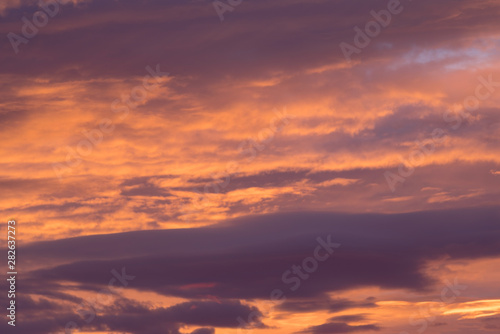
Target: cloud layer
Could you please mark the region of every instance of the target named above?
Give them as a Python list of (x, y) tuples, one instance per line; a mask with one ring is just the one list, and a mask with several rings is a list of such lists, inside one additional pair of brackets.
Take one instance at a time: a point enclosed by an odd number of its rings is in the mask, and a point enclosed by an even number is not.
[[(497, 273), (499, 250), (498, 238), (500, 99), (499, 47), (500, 43), (499, 2), (491, 0), (398, 1), (390, 0), (243, 1), (219, 16), (212, 1), (56, 0), (11, 0), (0, 3), (0, 49), (0, 156), (0, 213), (20, 222), (24, 296), (19, 297), (20, 318), (26, 333), (53, 333), (74, 321), (82, 330), (139, 334), (229, 334), (238, 329), (240, 316), (255, 330), (267, 334), (294, 333), (413, 332), (425, 325), (428, 333), (487, 333), (499, 327)], [(137, 277), (125, 289), (113, 291), (110, 303), (98, 303), (98, 316), (88, 323), (78, 309), (123, 269)], [(314, 273), (293, 272), (293, 265), (313, 264), (318, 237), (342, 244)], [(469, 286), (452, 304), (433, 301), (456, 275)], [(419, 328), (408, 323), (422, 305), (438, 311), (442, 321), (412, 320)], [(270, 308), (266, 304), (276, 288), (288, 298)], [(375, 34), (371, 20), (382, 20), (392, 8), (391, 20)], [(347, 60), (341, 46), (347, 43), (357, 50)], [(286, 284), (281, 277), (289, 269), (293, 275)]]

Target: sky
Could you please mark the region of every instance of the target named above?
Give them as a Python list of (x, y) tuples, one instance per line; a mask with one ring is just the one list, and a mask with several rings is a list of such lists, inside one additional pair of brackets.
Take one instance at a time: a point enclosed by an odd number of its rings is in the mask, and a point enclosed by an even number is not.
[[(493, 0), (169, 0), (5, 0), (0, 5), (0, 207), (3, 235), (7, 235), (8, 220), (16, 219), (18, 266), (15, 328), (7, 323), (6, 315), (0, 325), (2, 333), (35, 334), (69, 333), (154, 334), (331, 334), (335, 333), (440, 334), (498, 333), (500, 326), (500, 59), (500, 2)], [(7, 254), (7, 240), (4, 236), (0, 249)], [(3, 292), (2, 308), (10, 303)], [(9, 291), (4, 278), (1, 291)]]

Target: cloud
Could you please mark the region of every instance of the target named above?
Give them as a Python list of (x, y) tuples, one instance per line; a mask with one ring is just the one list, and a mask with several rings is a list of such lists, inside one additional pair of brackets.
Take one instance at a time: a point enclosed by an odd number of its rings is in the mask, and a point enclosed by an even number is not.
[[(496, 236), (499, 232), (497, 224), (498, 210), (482, 208), (392, 215), (346, 215), (323, 213), (300, 213), (267, 215), (235, 220), (218, 226), (179, 230), (145, 231), (120, 234), (84, 237), (33, 244), (24, 248), (27, 263), (35, 263), (41, 259), (51, 259), (52, 268), (33, 271), (29, 276), (37, 280), (67, 281), (97, 285), (105, 283), (101, 278), (112, 268), (125, 268), (128, 273), (135, 275), (134, 288), (166, 295), (188, 298), (202, 298), (209, 295), (230, 299), (269, 298), (269, 292), (278, 287), (288, 292), (290, 287), (281, 280), (282, 272), (295, 263), (299, 263), (314, 250), (316, 238), (331, 235), (331, 240), (342, 245), (337, 254), (290, 297), (307, 298), (319, 296), (331, 291), (339, 291), (362, 286), (377, 286), (388, 289), (427, 290), (435, 281), (423, 271), (426, 262), (445, 256), (455, 259), (468, 259), (500, 255)], [(315, 307), (340, 309), (364, 304), (340, 300)], [(366, 301), (365, 306), (372, 306), (373, 301)], [(472, 227), (475, 231), (473, 237), (469, 232)], [(182, 289), (186, 285), (192, 285), (191, 289)]]
[(244, 305), (237, 301), (227, 301), (217, 302), (197, 301), (182, 303), (166, 308), (154, 308), (123, 298), (116, 300), (109, 306), (99, 309), (97, 313), (95, 307), (87, 304), (74, 310), (74, 314), (61, 312), (57, 313), (51, 312), (54, 308), (40, 308), (45, 302), (39, 303), (37, 309), (24, 307), (23, 310), (31, 316), (17, 326), (20, 333), (24, 334), (33, 333), (48, 333), (63, 329), (68, 322), (73, 321), (82, 330), (98, 330), (125, 331), (135, 334), (146, 334), (160, 333), (180, 334), (179, 328), (186, 325), (199, 326), (211, 326), (193, 330), (194, 334), (214, 334), (214, 329), (210, 327), (220, 327), (235, 328), (239, 325), (237, 317), (246, 317), (250, 313), (254, 314), (254, 324), (263, 328), (266, 327), (260, 321), (262, 314), (254, 307)]
[(366, 320), (366, 315), (364, 314), (356, 314), (354, 315), (346, 315), (333, 317), (329, 319), (329, 321), (334, 322), (338, 321), (339, 322), (357, 322), (361, 321)]
[(330, 322), (322, 325), (309, 327), (308, 329), (301, 331), (295, 333), (312, 334), (324, 334), (345, 333), (349, 333), (371, 331), (380, 331), (381, 328), (378, 326), (373, 324), (365, 325), (352, 326), (345, 323), (337, 322)]
[(190, 334), (213, 334), (215, 333), (215, 329), (213, 328), (200, 328), (195, 330)]
[[(317, 299), (309, 301), (299, 300), (292, 301), (288, 300), (282, 303), (278, 307), (278, 309), (289, 312), (297, 313), (302, 312), (309, 312), (321, 310), (325, 310), (333, 313), (342, 311), (353, 308), (373, 308), (378, 306), (372, 299), (368, 298), (363, 301), (354, 301), (346, 299), (339, 299)], [(341, 320), (341, 318), (337, 318), (341, 321), (348, 321), (346, 320)], [(337, 319), (336, 317), (331, 319)]]

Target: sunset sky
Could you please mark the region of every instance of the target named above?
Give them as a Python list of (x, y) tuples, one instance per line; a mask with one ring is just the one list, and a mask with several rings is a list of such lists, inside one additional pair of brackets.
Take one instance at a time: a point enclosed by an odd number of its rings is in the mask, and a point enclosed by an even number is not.
[[(496, 0), (39, 0), (5, 0), (0, 3), (0, 156), (0, 205), (3, 236), (10, 218), (17, 221), (17, 325), (9, 327), (5, 313), (0, 328), (1, 333), (36, 334), (70, 333), (155, 334), (332, 334), (336, 333), (439, 334), (500, 333), (500, 2)], [(2, 292), (1, 308), (9, 306)], [(5, 236), (0, 246), (7, 255)], [(2, 277), (2, 291), (9, 290)]]

